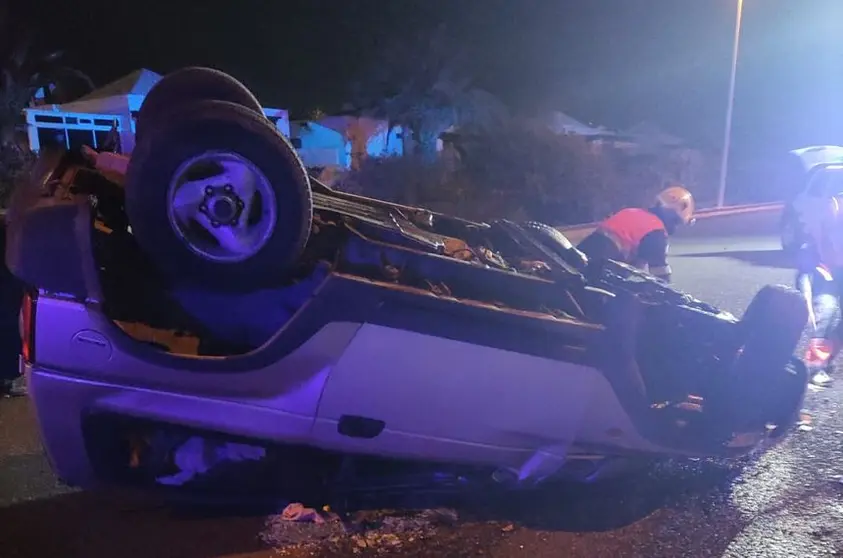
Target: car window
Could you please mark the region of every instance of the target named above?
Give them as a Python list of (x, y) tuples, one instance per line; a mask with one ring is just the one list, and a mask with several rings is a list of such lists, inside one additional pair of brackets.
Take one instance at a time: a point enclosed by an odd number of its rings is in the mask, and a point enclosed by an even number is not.
[(814, 175), (810, 181), (807, 193), (811, 196), (820, 197), (828, 197), (843, 193), (843, 167), (835, 167), (818, 170)]
[(825, 180), (824, 173), (815, 173), (811, 179), (807, 191), (807, 195), (814, 197), (821, 197), (825, 190)]
[(825, 176), (825, 194), (828, 196), (835, 196), (843, 193), (843, 168), (835, 168), (833, 169), (828, 169), (823, 173)]

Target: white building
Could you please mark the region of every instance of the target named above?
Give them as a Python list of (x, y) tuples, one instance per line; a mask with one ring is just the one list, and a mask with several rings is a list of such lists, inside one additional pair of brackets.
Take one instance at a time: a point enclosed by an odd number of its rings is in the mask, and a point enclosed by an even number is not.
[(401, 156), (404, 152), (404, 142), (401, 126), (389, 126), (388, 121), (354, 116), (327, 116), (317, 120), (307, 121), (294, 121), (291, 126), (291, 139), (306, 167), (357, 168), (366, 157)]
[[(51, 143), (61, 145), (67, 148), (89, 145), (95, 148), (102, 144), (113, 130), (119, 133), (121, 149), (123, 153), (130, 153), (134, 146), (135, 120), (146, 95), (161, 78), (160, 74), (141, 68), (74, 101), (60, 105), (43, 105), (25, 109), (26, 123), (29, 147), (34, 152), (38, 152), (42, 146)], [(290, 130), (288, 111), (282, 109), (264, 108), (264, 112), (283, 134), (289, 136)]]

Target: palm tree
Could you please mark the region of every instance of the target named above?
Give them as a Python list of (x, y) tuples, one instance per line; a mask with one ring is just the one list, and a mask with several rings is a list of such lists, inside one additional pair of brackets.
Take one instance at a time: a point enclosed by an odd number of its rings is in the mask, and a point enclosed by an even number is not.
[(11, 25), (7, 14), (8, 6), (5, 2), (0, 8), (0, 206), (4, 205), (18, 178), (26, 173), (34, 158), (17, 136), (23, 122), (23, 110), (32, 104), (39, 91), (43, 92), (43, 100), (47, 103), (64, 103), (89, 92), (94, 88), (92, 80), (84, 73), (61, 63), (62, 51), (51, 52), (36, 48), (32, 33)]
[(91, 79), (83, 72), (62, 64), (63, 51), (48, 51), (36, 48), (33, 32), (13, 28), (4, 8), (0, 8), (0, 81), (0, 144), (5, 145), (13, 142), (16, 129), (21, 122), (23, 109), (31, 105), (36, 95), (42, 91), (44, 102), (57, 104), (70, 101), (93, 90), (94, 85)]

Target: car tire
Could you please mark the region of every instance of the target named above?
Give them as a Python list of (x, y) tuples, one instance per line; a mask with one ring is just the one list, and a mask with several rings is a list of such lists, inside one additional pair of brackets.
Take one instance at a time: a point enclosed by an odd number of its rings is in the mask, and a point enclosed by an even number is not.
[(137, 142), (141, 141), (148, 131), (167, 121), (169, 115), (185, 104), (206, 100), (227, 101), (244, 107), (262, 116), (263, 110), (259, 102), (249, 89), (235, 78), (218, 70), (202, 67), (187, 67), (166, 75), (154, 85), (144, 99), (137, 116), (135, 137)]
[[(289, 141), (269, 121), (248, 108), (227, 101), (200, 101), (185, 105), (159, 128), (145, 135), (136, 147), (129, 164), (126, 179), (126, 210), (135, 240), (167, 278), (175, 281), (227, 291), (247, 291), (274, 285), (285, 278), (307, 242), (312, 220), (312, 201), (308, 175)], [(238, 172), (248, 172), (254, 192), (253, 201), (244, 203), (235, 180), (230, 180), (234, 193), (230, 195), (231, 186), (225, 181), (228, 163), (237, 166)], [(244, 235), (243, 250), (232, 255), (221, 238), (237, 237), (238, 232), (255, 230), (255, 235)], [(177, 202), (194, 208), (186, 219), (176, 206), (178, 189), (190, 187), (191, 203)], [(229, 208), (234, 216), (224, 224), (217, 220), (217, 207)], [(188, 164), (191, 160), (203, 165), (205, 174), (198, 177)], [(179, 178), (192, 172), (193, 176), (183, 181)]]
[(780, 225), (780, 231), (781, 245), (784, 252), (794, 255), (805, 242), (805, 236), (800, 223), (794, 212), (788, 209), (783, 216)]
[(587, 257), (573, 245), (570, 241), (561, 231), (542, 223), (534, 221), (529, 221), (522, 224), (523, 228), (531, 232), (537, 236), (543, 244), (552, 250), (564, 261), (579, 271), (584, 270), (588, 263)]
[(740, 322), (740, 339), (742, 346), (735, 364), (735, 374), (731, 381), (731, 409), (741, 418), (737, 424), (746, 428), (761, 428), (769, 422), (783, 427), (800, 408), (807, 385), (807, 375), (794, 359), (794, 352), (808, 322), (807, 305), (799, 292), (789, 287), (778, 285), (768, 285), (761, 289), (750, 303)]

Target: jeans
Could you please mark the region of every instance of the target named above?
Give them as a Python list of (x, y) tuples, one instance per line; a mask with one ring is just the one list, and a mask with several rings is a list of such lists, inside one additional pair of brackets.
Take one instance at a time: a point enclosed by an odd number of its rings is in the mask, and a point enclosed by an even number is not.
[(804, 269), (797, 274), (797, 287), (806, 296), (806, 282), (811, 291), (811, 304), (814, 315), (813, 332), (810, 336), (816, 340), (824, 340), (829, 342), (831, 352), (828, 362), (830, 363), (843, 345), (843, 323), (840, 319), (840, 308), (843, 297), (843, 268), (832, 270), (826, 273), (815, 268), (809, 271)]

